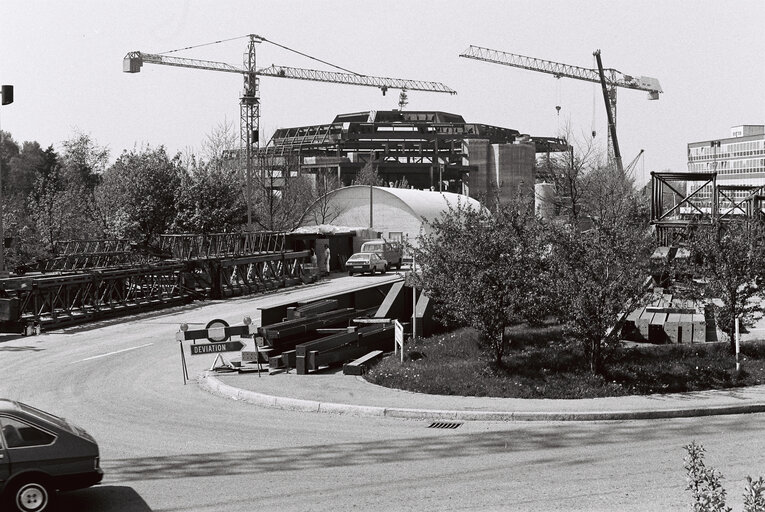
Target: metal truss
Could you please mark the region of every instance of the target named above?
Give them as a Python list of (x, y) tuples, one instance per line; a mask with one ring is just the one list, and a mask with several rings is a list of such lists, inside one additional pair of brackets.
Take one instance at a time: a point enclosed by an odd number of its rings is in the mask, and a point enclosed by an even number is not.
[[(713, 172), (690, 173), (652, 172), (651, 222), (656, 228), (657, 239), (659, 246), (670, 246), (681, 243), (687, 229), (691, 226), (707, 226), (717, 221), (726, 221), (738, 216), (753, 216), (762, 212), (765, 205), (765, 185), (752, 185), (720, 184), (717, 180), (717, 173)], [(672, 194), (672, 202), (668, 204), (668, 193)], [(687, 191), (688, 184), (694, 185)]]
[(47, 327), (57, 327), (89, 321), (107, 316), (122, 315), (145, 309), (150, 309), (184, 302), (189, 294), (183, 287), (182, 271), (184, 266), (179, 262), (129, 270), (117, 269), (95, 272), (11, 279), (5, 280), (5, 293), (12, 297), (4, 300), (14, 303), (10, 309), (17, 313), (16, 318), (3, 318), (4, 322), (24, 325), (35, 324)]
[(183, 260), (203, 259), (280, 252), (285, 251), (285, 232), (246, 232), (242, 233), (223, 233), (202, 235), (188, 234), (160, 234), (159, 249), (164, 252), (171, 254), (173, 258)]
[[(459, 56), (466, 58), (551, 74), (558, 78), (563, 77), (593, 82), (600, 83), (599, 70), (560, 63), (472, 45)], [(638, 77), (627, 75), (611, 68), (607, 68), (608, 76), (608, 85), (645, 91), (657, 94), (663, 92), (657, 79), (642, 76)]]
[[(710, 224), (718, 216), (716, 173), (688, 173), (652, 172), (651, 191), (651, 222), (656, 228), (657, 243), (661, 246), (669, 246), (676, 245), (682, 238), (690, 225)], [(672, 193), (672, 204), (668, 206), (665, 195), (668, 191)], [(694, 186), (689, 193), (685, 188), (687, 183), (702, 184)], [(707, 198), (702, 197), (701, 191), (711, 191), (711, 196)]]
[[(310, 256), (308, 251), (286, 251), (285, 233), (266, 232), (204, 235), (161, 235), (159, 251), (174, 258), (161, 261), (156, 260), (133, 265), (83, 269), (72, 272), (58, 272), (54, 274), (37, 274), (0, 280), (0, 332), (22, 332), (33, 324), (47, 329), (91, 321), (110, 316), (117, 316), (184, 303), (197, 299), (219, 299), (271, 290), (304, 282), (303, 266)], [(85, 260), (93, 260), (100, 249), (128, 247), (124, 241), (94, 241), (90, 244), (69, 241), (61, 244), (62, 251), (69, 251), (68, 257), (82, 256)], [(81, 252), (93, 249), (96, 254)]]
[(39, 270), (47, 272), (56, 271), (67, 271), (88, 268), (107, 267), (134, 263), (134, 257), (128, 240), (122, 239), (101, 239), (99, 240), (70, 240), (54, 242), (54, 251), (55, 256), (41, 262)]
[[(765, 185), (718, 185), (717, 187), (719, 198), (720, 218), (727, 218), (738, 215), (754, 216), (758, 211), (762, 213), (762, 198), (765, 191)], [(745, 197), (736, 199), (737, 192)]]

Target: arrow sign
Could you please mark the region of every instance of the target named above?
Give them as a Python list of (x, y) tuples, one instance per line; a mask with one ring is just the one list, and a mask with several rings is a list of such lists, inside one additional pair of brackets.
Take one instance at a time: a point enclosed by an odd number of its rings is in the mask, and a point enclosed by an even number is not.
[(197, 344), (191, 345), (191, 355), (210, 354), (225, 352), (241, 351), (245, 345), (240, 341), (227, 341), (229, 342)]

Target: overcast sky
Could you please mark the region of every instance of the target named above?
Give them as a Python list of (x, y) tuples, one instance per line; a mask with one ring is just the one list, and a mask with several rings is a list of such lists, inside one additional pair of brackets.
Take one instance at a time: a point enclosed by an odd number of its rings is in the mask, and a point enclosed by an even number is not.
[[(593, 50), (601, 49), (604, 66), (629, 74), (658, 78), (665, 92), (658, 101), (648, 101), (646, 92), (618, 89), (618, 134), (625, 164), (645, 148), (645, 157), (636, 170), (641, 181), (653, 170), (686, 170), (686, 143), (728, 136), (732, 125), (765, 123), (765, 2), (761, 0), (612, 1), (416, 1), (412, 0), (344, 1), (108, 1), (2, 0), (0, 16), (0, 83), (15, 85), (15, 103), (0, 108), (0, 127), (20, 143), (31, 139), (58, 148), (79, 129), (110, 150), (113, 158), (137, 145), (166, 146), (171, 153), (190, 150), (198, 154), (207, 135), (227, 120), (238, 128), (242, 78), (235, 74), (145, 64), (140, 74), (122, 73), (122, 59), (129, 50), (157, 53), (255, 33), (281, 44), (363, 74), (442, 82), (459, 92), (456, 96), (410, 91), (408, 110), (440, 110), (461, 114), (467, 121), (509, 127), (531, 135), (554, 136), (568, 124), (577, 138), (587, 139), (594, 126), (597, 143), (605, 147), (606, 117), (600, 90), (591, 83), (457, 57), (471, 44), (584, 67), (594, 67)], [(383, 96), (378, 89), (265, 77), (261, 81), (261, 132), (267, 137), (277, 128), (331, 122), (337, 113), (397, 108), (398, 91)], [(225, 62), (241, 67), (248, 40), (238, 40), (197, 48), (172, 55)], [(258, 47), (258, 64), (330, 69), (318, 63), (266, 43)]]

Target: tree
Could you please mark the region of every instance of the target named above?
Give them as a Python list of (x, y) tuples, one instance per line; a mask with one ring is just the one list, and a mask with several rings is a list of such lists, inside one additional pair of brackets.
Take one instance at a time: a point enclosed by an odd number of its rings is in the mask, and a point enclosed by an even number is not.
[(614, 170), (592, 173), (588, 187), (587, 207), (593, 227), (584, 232), (571, 225), (549, 227), (548, 233), (556, 277), (555, 293), (559, 318), (565, 322), (567, 337), (581, 346), (592, 372), (599, 373), (603, 371), (609, 352), (618, 345), (618, 333), (613, 327), (629, 305), (637, 302), (643, 296), (643, 282), (648, 274), (647, 267), (651, 245), (651, 239), (646, 225), (639, 214), (638, 204), (632, 183)]
[[(18, 195), (25, 198), (31, 193), (37, 176), (41, 174), (46, 174), (51, 171), (45, 167), (49, 163), (46, 159), (46, 153), (37, 142), (24, 142), (18, 155), (10, 160), (7, 175), (3, 177), (3, 184), (4, 194), (9, 195)], [(48, 149), (52, 152), (52, 147)]]
[(107, 168), (110, 154), (108, 148), (100, 146), (87, 134), (77, 131), (71, 138), (63, 142), (63, 149), (62, 162), (64, 167), (63, 172), (65, 178), (68, 182), (85, 188), (88, 192), (92, 192), (96, 185), (100, 182), (101, 176)]
[(227, 158), (226, 153), (231, 150), (237, 148), (239, 141), (239, 137), (238, 128), (230, 121), (224, 118), (224, 121), (218, 124), (207, 136), (202, 146), (202, 158), (206, 161), (215, 165), (219, 165), (225, 162), (235, 162), (239, 160), (233, 158)]
[(545, 289), (548, 276), (545, 265), (545, 251), (532, 204), (517, 198), (499, 206), (493, 214), (485, 209), (475, 209), (461, 203), (430, 223), (430, 232), (418, 237), (419, 248), (413, 249), (422, 272), (415, 278), (435, 304), (442, 318), (475, 327), (481, 334), (483, 342), (493, 355), (495, 364), (500, 365), (509, 340), (505, 331), (507, 327), (523, 322), (527, 318)]
[(203, 163), (195, 165), (183, 175), (177, 196), (178, 211), (172, 227), (175, 231), (199, 233), (212, 233), (239, 230), (246, 220), (246, 207), (240, 190), (241, 184), (237, 171), (220, 166)]
[(314, 199), (314, 194), (309, 180), (300, 174), (297, 157), (293, 155), (278, 156), (267, 154), (261, 154), (258, 158), (258, 163), (253, 181), (253, 223), (261, 229), (269, 231), (281, 231), (293, 229), (297, 224), (301, 216), (307, 209)]
[(103, 237), (103, 232), (98, 222), (93, 192), (108, 162), (108, 150), (98, 146), (88, 135), (78, 132), (73, 137), (63, 143), (64, 153), (60, 157), (50, 147), (44, 154), (45, 164), (38, 173), (33, 190), (29, 197), (31, 216), (34, 220), (40, 239), (45, 241), (46, 251), (53, 251), (54, 241), (65, 239), (98, 238)]
[(306, 210), (305, 216), (313, 221), (314, 224), (318, 225), (331, 223), (343, 213), (343, 208), (331, 200), (331, 192), (341, 186), (336, 175), (332, 173), (326, 174), (317, 174), (316, 181), (315, 194), (316, 198)]
[(122, 238), (131, 238), (141, 242), (149, 242), (157, 235), (165, 232), (172, 226), (176, 213), (176, 192), (179, 187), (184, 172), (180, 166), (178, 154), (173, 159), (169, 158), (163, 146), (153, 150), (148, 145), (140, 150), (125, 151), (104, 174), (102, 184), (97, 188), (96, 195), (102, 221), (111, 235)]
[(363, 166), (357, 174), (353, 182), (354, 185), (383, 186), (385, 186), (385, 182), (380, 176), (378, 172), (378, 162), (374, 160), (370, 160)]
[[(570, 151), (550, 154), (545, 162), (537, 168), (537, 176), (553, 183), (557, 192), (555, 209), (565, 216), (572, 225), (578, 225), (582, 216), (587, 214), (585, 200), (588, 185), (593, 182), (585, 178), (592, 170), (601, 166), (602, 156), (591, 139), (582, 137), (577, 144), (568, 146)], [(565, 140), (572, 140), (570, 127), (566, 129), (561, 137)]]
[(696, 226), (691, 232), (689, 243), (696, 274), (702, 277), (706, 282), (704, 294), (710, 298), (720, 299), (723, 305), (717, 309), (718, 319), (729, 339), (731, 353), (735, 352), (735, 321), (738, 317), (744, 325), (749, 325), (753, 319), (753, 313), (760, 308), (755, 299), (765, 298), (765, 290), (761, 289), (762, 280), (765, 276), (765, 265), (762, 255), (765, 250), (765, 220), (760, 216), (752, 218), (747, 217), (735, 218), (727, 221), (715, 220), (711, 226)]

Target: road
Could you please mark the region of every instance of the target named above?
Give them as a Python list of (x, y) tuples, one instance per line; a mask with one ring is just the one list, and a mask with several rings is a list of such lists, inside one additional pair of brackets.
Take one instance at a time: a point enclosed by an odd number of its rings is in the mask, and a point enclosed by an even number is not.
[[(723, 471), (730, 503), (740, 510), (744, 476), (762, 471), (765, 466), (765, 415), (749, 415), (651, 421), (572, 423), (528, 423), (468, 422), (453, 430), (431, 429), (428, 422), (273, 410), (209, 395), (192, 382), (183, 386), (175, 332), (182, 321), (196, 326), (216, 317), (235, 323), (265, 304), (324, 293), (366, 280), (392, 277), (344, 277), (290, 291), (287, 297), (275, 294), (195, 305), (29, 337), (0, 337), (0, 396), (21, 400), (69, 418), (89, 430), (100, 443), (105, 478), (101, 486), (61, 495), (61, 510), (117, 512), (170, 511), (333, 510), (621, 510), (685, 510), (689, 504), (682, 467), (683, 445), (695, 439), (708, 448), (707, 463)], [(211, 364), (213, 356), (189, 356), (186, 348), (192, 378)]]

